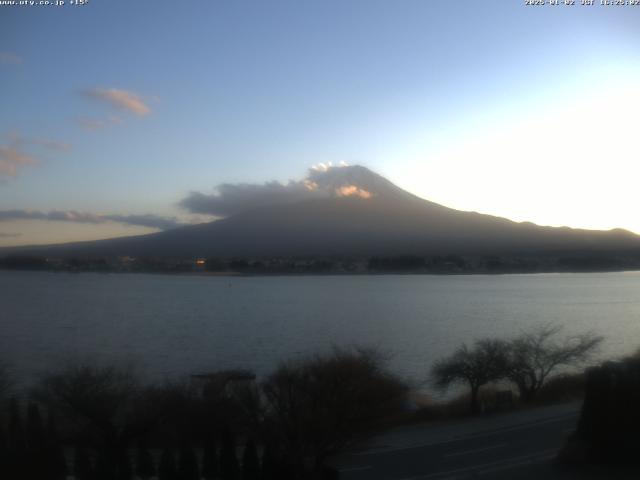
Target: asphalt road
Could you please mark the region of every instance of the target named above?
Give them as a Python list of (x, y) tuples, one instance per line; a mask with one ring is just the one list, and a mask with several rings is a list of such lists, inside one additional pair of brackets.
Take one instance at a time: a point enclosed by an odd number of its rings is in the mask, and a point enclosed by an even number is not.
[(578, 405), (560, 410), (550, 408), (547, 415), (540, 411), (528, 417), (522, 414), (512, 416), (511, 421), (486, 422), (482, 425), (469, 424), (469, 432), (464, 432), (464, 425), (458, 424), (451, 427), (455, 434), (455, 438), (447, 437), (445, 429), (433, 435), (433, 427), (425, 426), (421, 435), (420, 429), (407, 430), (406, 435), (411, 441), (402, 442), (403, 431), (394, 433), (395, 445), (379, 445), (385, 439), (378, 439), (378, 445), (368, 450), (346, 456), (340, 462), (341, 480), (423, 480), (479, 478), (556, 478), (569, 478), (565, 476), (559, 476), (551, 461), (566, 441), (567, 436), (574, 430), (578, 416)]

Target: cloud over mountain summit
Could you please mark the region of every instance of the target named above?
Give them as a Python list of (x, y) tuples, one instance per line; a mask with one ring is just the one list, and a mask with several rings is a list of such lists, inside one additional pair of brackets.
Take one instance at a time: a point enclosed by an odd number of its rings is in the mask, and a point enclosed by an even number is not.
[(243, 211), (251, 210), (260, 207), (297, 203), (302, 201), (335, 197), (346, 197), (351, 196), (368, 199), (376, 194), (365, 187), (364, 182), (360, 182), (353, 176), (358, 169), (367, 170), (362, 167), (350, 167), (345, 165), (335, 166), (321, 165), (310, 169), (303, 180), (291, 180), (286, 183), (274, 181), (257, 184), (240, 183), (236, 184), (223, 183), (214, 188), (214, 192), (210, 194), (199, 192), (192, 192), (178, 204), (191, 213), (211, 215), (221, 217), (227, 217)]

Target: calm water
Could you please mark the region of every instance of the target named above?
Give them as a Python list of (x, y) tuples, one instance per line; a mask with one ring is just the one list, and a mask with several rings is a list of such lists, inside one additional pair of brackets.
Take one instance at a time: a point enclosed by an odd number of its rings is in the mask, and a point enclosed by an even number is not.
[(374, 276), (274, 277), (237, 278), (128, 274), (79, 274), (0, 271), (0, 356), (22, 379), (62, 363), (89, 358), (133, 362), (149, 374), (158, 377), (225, 368), (247, 368), (266, 374), (278, 361), (341, 345), (357, 344), (377, 346), (395, 354), (390, 367), (415, 381), (423, 380), (433, 360), (452, 351), (459, 343), (483, 336), (508, 336), (534, 325), (550, 321), (564, 324), (567, 334), (592, 329), (607, 337), (599, 357), (616, 357), (640, 348), (640, 273), (506, 275), (502, 276)]

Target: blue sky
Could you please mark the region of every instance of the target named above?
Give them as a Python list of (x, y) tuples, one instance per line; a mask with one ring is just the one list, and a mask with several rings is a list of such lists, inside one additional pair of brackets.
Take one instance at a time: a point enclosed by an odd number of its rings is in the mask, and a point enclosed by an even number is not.
[[(220, 183), (280, 181), (303, 178), (309, 166), (322, 162), (362, 163), (419, 196), (451, 206), (545, 224), (595, 228), (623, 227), (640, 232), (633, 182), (638, 153), (633, 139), (636, 107), (640, 104), (640, 6), (524, 6), (524, 1), (446, 2), (404, 1), (197, 1), (171, 2), (91, 0), (85, 6), (0, 6), (0, 245), (35, 243), (94, 238), (151, 231), (148, 227), (115, 220), (134, 215), (155, 215), (187, 222), (200, 220), (176, 205), (193, 190), (209, 193)], [(50, 211), (71, 212), (66, 222), (45, 214)], [(78, 212), (98, 220), (79, 221)]]

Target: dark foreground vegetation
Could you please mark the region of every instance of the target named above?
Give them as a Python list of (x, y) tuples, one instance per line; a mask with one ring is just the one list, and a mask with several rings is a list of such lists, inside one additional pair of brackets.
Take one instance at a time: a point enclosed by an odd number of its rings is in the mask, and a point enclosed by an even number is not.
[(4, 419), (0, 455), (1, 478), (24, 479), (62, 479), (69, 473), (79, 480), (120, 480), (157, 478), (161, 480), (192, 480), (201, 479), (239, 480), (336, 479), (339, 473), (326, 463), (330, 457), (379, 429), (385, 421), (402, 410), (407, 387), (383, 368), (380, 358), (374, 352), (363, 350), (335, 350), (331, 355), (311, 358), (301, 362), (283, 364), (259, 384), (246, 372), (229, 371), (194, 376), (188, 382), (157, 385), (142, 385), (129, 370), (112, 367), (80, 366), (46, 374), (23, 402), (12, 398)]
[(586, 374), (586, 386), (583, 406), (576, 431), (570, 438), (568, 444), (561, 454), (561, 459), (568, 463), (595, 463), (617, 465), (636, 465), (640, 462), (638, 436), (640, 429), (640, 414), (637, 409), (640, 404), (640, 351), (634, 355), (621, 361), (604, 363), (600, 366), (589, 369)]
[(460, 383), (468, 386), (470, 392), (469, 399), (470, 411), (474, 414), (481, 413), (480, 388), (492, 382), (506, 381), (514, 385), (518, 392), (521, 403), (532, 403), (549, 378), (562, 367), (577, 367), (586, 361), (604, 339), (591, 333), (574, 336), (559, 338), (560, 326), (545, 325), (509, 340), (488, 338), (478, 340), (470, 347), (463, 343), (450, 357), (439, 360), (432, 368), (432, 378), (436, 388), (447, 389), (451, 384)]
[[(590, 356), (602, 339), (591, 334), (562, 338), (558, 327), (544, 326), (511, 339), (485, 339), (460, 348), (434, 365), (430, 374), (434, 385), (441, 389), (458, 382), (469, 387), (469, 395), (441, 404), (406, 410), (411, 393), (408, 385), (386, 369), (384, 359), (377, 351), (362, 349), (334, 349), (331, 354), (281, 364), (272, 374), (258, 381), (250, 371), (222, 371), (194, 375), (182, 382), (145, 384), (128, 368), (91, 365), (72, 366), (45, 374), (21, 399), (12, 397), (6, 369), (0, 371), (0, 398), (4, 407), (0, 414), (0, 478), (63, 480), (68, 474), (79, 480), (124, 480), (157, 478), (161, 480), (276, 480), (337, 479), (340, 473), (330, 465), (332, 458), (387, 427), (407, 421), (434, 420), (548, 402), (564, 400), (584, 391), (584, 375), (577, 370), (570, 375), (561, 367), (577, 367)], [(603, 397), (589, 393), (585, 413), (603, 403)]]

